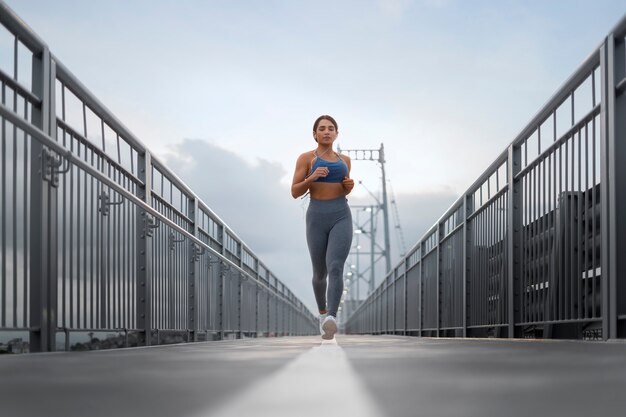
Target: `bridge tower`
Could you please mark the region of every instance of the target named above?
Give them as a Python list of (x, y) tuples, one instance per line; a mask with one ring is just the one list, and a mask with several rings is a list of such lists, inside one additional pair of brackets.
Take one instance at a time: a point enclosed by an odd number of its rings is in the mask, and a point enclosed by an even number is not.
[[(376, 162), (380, 165), (382, 176), (382, 195), (380, 199), (375, 195), (359, 180), (359, 184), (372, 196), (374, 203), (363, 205), (351, 205), (353, 217), (354, 238), (353, 243), (348, 259), (348, 264), (345, 270), (346, 288), (348, 292), (348, 297), (344, 297), (343, 309), (344, 317), (348, 317), (363, 297), (361, 293), (361, 283), (365, 284), (368, 294), (373, 293), (375, 286), (375, 277), (376, 265), (384, 259), (385, 263), (385, 272), (389, 271), (391, 267), (389, 216), (385, 167), (384, 146), (381, 142), (380, 149), (341, 149), (338, 145), (338, 152), (349, 156), (352, 161), (367, 161)], [(379, 214), (383, 219), (383, 240), (381, 243), (377, 227)], [(369, 248), (365, 249), (362, 243), (369, 244)]]

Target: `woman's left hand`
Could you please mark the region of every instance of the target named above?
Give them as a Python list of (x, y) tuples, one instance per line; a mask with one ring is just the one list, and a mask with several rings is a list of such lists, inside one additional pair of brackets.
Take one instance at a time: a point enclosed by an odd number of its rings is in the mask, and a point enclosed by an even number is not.
[(344, 177), (342, 181), (342, 185), (346, 191), (347, 194), (351, 192), (354, 186), (354, 182), (353, 179), (350, 178), (346, 176), (347, 177)]

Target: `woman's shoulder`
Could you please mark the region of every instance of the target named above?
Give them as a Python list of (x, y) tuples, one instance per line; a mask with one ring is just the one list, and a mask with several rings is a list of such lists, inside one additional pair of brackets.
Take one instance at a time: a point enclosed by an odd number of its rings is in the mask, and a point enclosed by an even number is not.
[(298, 158), (299, 162), (301, 160), (311, 160), (311, 159), (316, 157), (314, 149), (310, 151), (307, 151), (301, 154)]
[(340, 153), (336, 154), (343, 160), (347, 163), (350, 162), (350, 157), (348, 155)]

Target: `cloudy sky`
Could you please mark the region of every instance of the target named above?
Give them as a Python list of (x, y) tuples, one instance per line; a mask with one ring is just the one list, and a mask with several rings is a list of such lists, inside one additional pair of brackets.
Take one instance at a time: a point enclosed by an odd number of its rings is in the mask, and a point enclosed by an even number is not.
[[(313, 309), (309, 260), (304, 240), (303, 201), (292, 199), (288, 190), (297, 155), (315, 146), (311, 136), (312, 121), (320, 114), (331, 114), (339, 121), (338, 145), (345, 149), (376, 149), (385, 144), (388, 177), (395, 192), (406, 245), (411, 247), (445, 210), (500, 153), (563, 82), (598, 45), (626, 11), (623, 0), (465, 0), (223, 1), (105, 0), (5, 0), (9, 6), (48, 44), (51, 50), (137, 137), (190, 185), (306, 304)], [(355, 189), (351, 203), (369, 202), (366, 188), (377, 194), (380, 189), (380, 170), (374, 163), (353, 163), (353, 177), (364, 182)], [(394, 247), (394, 264), (400, 250)]]

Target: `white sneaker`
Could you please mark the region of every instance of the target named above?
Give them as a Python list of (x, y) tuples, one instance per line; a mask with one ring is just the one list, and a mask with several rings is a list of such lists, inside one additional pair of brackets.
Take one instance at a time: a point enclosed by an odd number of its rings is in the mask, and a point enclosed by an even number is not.
[(333, 339), (334, 335), (337, 331), (337, 323), (335, 318), (331, 315), (327, 315), (325, 319), (323, 320), (322, 325), (322, 339), (327, 340)]
[(324, 331), (322, 327), (323, 323), (327, 316), (327, 314), (320, 314), (318, 318), (319, 320), (319, 326), (320, 334), (323, 335), (324, 333)]

